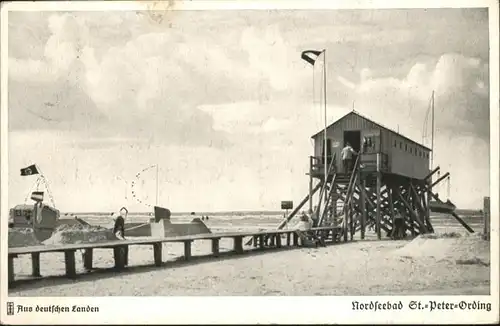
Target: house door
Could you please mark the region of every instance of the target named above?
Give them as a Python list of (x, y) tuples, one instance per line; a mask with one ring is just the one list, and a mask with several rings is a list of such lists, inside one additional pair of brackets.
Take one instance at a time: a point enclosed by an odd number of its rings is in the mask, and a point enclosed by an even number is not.
[[(353, 148), (355, 152), (359, 153), (360, 152), (361, 144), (361, 131), (357, 130), (353, 130), (355, 131), (344, 131), (344, 147), (348, 144)], [(353, 155), (353, 164), (357, 159), (357, 155)]]

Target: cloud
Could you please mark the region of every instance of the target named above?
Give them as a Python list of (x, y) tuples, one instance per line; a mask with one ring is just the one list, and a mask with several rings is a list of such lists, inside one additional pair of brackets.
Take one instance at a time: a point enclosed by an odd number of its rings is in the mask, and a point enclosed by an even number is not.
[[(245, 11), (176, 11), (160, 22), (141, 12), (16, 13), (9, 17), (9, 122), (11, 146), (26, 148), (29, 154), (13, 153), (11, 164), (16, 168), (27, 160), (35, 159), (57, 178), (57, 183), (65, 185), (57, 195), (63, 197), (75, 187), (82, 189), (79, 195), (97, 203), (98, 193), (121, 192), (122, 188), (110, 181), (114, 174), (127, 175), (154, 161), (162, 161), (169, 166), (170, 202), (192, 206), (181, 196), (185, 192), (203, 200), (198, 209), (209, 208), (276, 207), (276, 194), (297, 199), (307, 192), (307, 156), (311, 154), (310, 136), (323, 128), (321, 62), (314, 70), (300, 59), (300, 51), (327, 48), (328, 121), (354, 109), (416, 140), (420, 141), (431, 94), (435, 90), (436, 118), (436, 163), (452, 172), (452, 177), (474, 166), (483, 179), (476, 181), (463, 177), (459, 182), (473, 183), (477, 191), (471, 200), (466, 191), (457, 187), (452, 195), (458, 204), (479, 202), (488, 174), (488, 164), (475, 161), (477, 155), (488, 156), (489, 118), (488, 26), (487, 10), (438, 10)], [(459, 141), (460, 153), (456, 154), (449, 145)], [(69, 198), (66, 205), (82, 205)], [(241, 192), (241, 183), (249, 186)]]

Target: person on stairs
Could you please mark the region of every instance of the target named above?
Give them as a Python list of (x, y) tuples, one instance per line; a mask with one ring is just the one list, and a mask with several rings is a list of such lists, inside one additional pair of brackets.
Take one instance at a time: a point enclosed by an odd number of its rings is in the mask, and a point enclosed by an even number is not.
[(344, 169), (344, 173), (348, 174), (352, 171), (353, 165), (353, 155), (358, 155), (358, 154), (351, 146), (349, 142), (347, 142), (345, 147), (342, 149), (341, 154)]

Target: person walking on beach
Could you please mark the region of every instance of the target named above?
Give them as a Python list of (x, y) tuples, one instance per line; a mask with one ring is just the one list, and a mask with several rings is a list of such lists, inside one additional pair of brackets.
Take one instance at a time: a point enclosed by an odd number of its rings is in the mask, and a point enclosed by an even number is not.
[(399, 240), (405, 238), (406, 234), (405, 226), (404, 223), (404, 219), (399, 209), (395, 207), (394, 218), (394, 227), (391, 236), (391, 238), (395, 240)]
[(346, 143), (346, 146), (342, 149), (341, 154), (344, 169), (344, 173), (350, 173), (352, 169), (352, 163), (353, 155), (357, 155), (357, 154), (351, 146), (350, 143)]
[[(128, 212), (127, 208), (123, 207), (119, 210), (119, 214), (115, 220), (113, 231), (113, 232), (117, 238), (121, 240), (125, 240), (125, 220), (128, 214)], [(119, 252), (121, 248), (115, 248), (114, 254), (116, 255), (120, 254), (124, 254), (125, 266), (129, 265), (128, 264), (128, 245), (123, 248), (125, 250), (121, 253)]]

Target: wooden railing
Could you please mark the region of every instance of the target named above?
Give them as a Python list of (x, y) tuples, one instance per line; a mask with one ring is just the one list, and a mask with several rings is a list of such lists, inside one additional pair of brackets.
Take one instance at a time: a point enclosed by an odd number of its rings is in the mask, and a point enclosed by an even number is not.
[(362, 153), (360, 154), (361, 158), (361, 162), (359, 163), (363, 165), (363, 170), (368, 171), (372, 171), (370, 170), (376, 171), (377, 167), (377, 154), (380, 154), (380, 171), (385, 172), (389, 171), (390, 165), (389, 167), (389, 163), (388, 154), (380, 152), (381, 153)]
[[(320, 173), (320, 172), (324, 173), (324, 168), (325, 164), (323, 163), (324, 159), (324, 156), (310, 156), (310, 162), (311, 172), (314, 173)], [(336, 154), (334, 153), (333, 155), (327, 156), (327, 161), (328, 165), (334, 167), (331, 171), (333, 174), (336, 170)]]
[(212, 256), (219, 256), (219, 242), (221, 238), (232, 238), (234, 245), (234, 252), (240, 254), (244, 253), (243, 238), (248, 236), (253, 238), (254, 247), (258, 247), (263, 248), (267, 247), (282, 248), (282, 236), (286, 236), (286, 246), (300, 246), (299, 242), (299, 238), (309, 237), (319, 233), (332, 233), (331, 241), (336, 242), (336, 233), (339, 228), (331, 227), (322, 227), (305, 230), (273, 230), (254, 232), (245, 232), (215, 233), (161, 238), (155, 237), (136, 239), (119, 240), (95, 243), (79, 244), (44, 245), (8, 248), (8, 274), (9, 286), (13, 283), (15, 278), (14, 269), (14, 259), (21, 255), (31, 255), (32, 263), (32, 276), (36, 277), (40, 277), (40, 253), (57, 252), (64, 253), (64, 259), (66, 274), (67, 278), (76, 278), (76, 265), (75, 254), (77, 250), (83, 250), (83, 263), (86, 270), (92, 270), (93, 254), (93, 249), (112, 249), (114, 252), (114, 267), (118, 270), (124, 269), (127, 264), (128, 258), (128, 247), (132, 245), (152, 245), (153, 249), (154, 265), (159, 266), (163, 265), (162, 256), (162, 243), (169, 243), (180, 242), (184, 243), (184, 258), (187, 260), (191, 258), (191, 245), (193, 241), (202, 240), (211, 240), (212, 244)]

